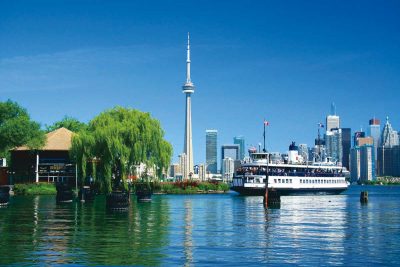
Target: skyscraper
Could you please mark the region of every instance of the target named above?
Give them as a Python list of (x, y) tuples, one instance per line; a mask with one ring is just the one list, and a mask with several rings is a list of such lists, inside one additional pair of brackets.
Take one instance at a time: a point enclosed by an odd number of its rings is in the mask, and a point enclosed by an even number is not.
[(365, 132), (361, 131), (357, 131), (354, 133), (353, 140), (353, 146), (358, 146), (357, 141), (360, 138), (365, 138), (366, 134), (365, 136)]
[(221, 148), (221, 161), (226, 158), (230, 158), (234, 160), (239, 160), (240, 158), (239, 153), (240, 149), (239, 145), (231, 144), (227, 145), (222, 145)]
[(186, 70), (186, 83), (182, 86), (183, 92), (186, 96), (186, 101), (185, 124), (185, 130), (184, 147), (183, 152), (186, 156), (186, 165), (185, 172), (183, 172), (183, 176), (185, 179), (189, 178), (190, 173), (193, 173), (193, 156), (192, 135), (192, 131), (191, 108), (191, 95), (194, 91), (195, 88), (191, 80), (190, 73), (190, 38), (188, 33), (187, 53)]
[(350, 169), (349, 162), (350, 158), (351, 140), (351, 129), (349, 128), (342, 128), (342, 147), (343, 151), (342, 162), (342, 166), (346, 167), (348, 171)]
[(397, 131), (394, 131), (390, 123), (389, 124), (389, 119), (387, 116), (385, 125), (382, 131), (380, 143), (380, 146), (382, 146), (386, 148), (388, 148), (399, 145), (399, 137)]
[(388, 118), (387, 116), (386, 122), (381, 135), (379, 148), (378, 146), (377, 166), (378, 176), (400, 176), (400, 154), (399, 137), (397, 131), (393, 130)]
[(232, 181), (234, 172), (235, 170), (235, 162), (232, 158), (228, 157), (227, 157), (222, 160), (222, 178), (224, 182), (228, 182)]
[(330, 157), (333, 162), (342, 162), (343, 155), (342, 138), (342, 133), (341, 129), (335, 128), (334, 128), (329, 131), (326, 131), (325, 137), (325, 141), (327, 156)]
[(332, 103), (331, 108), (331, 114), (326, 117), (326, 130), (329, 131), (330, 131), (335, 128), (340, 128), (340, 120), (339, 116), (336, 115), (336, 107), (334, 103)]
[(380, 120), (374, 118), (369, 120), (368, 135), (372, 137), (374, 140), (375, 154), (378, 146), (379, 146), (380, 130)]
[(374, 148), (372, 144), (365, 144), (360, 146), (356, 146), (351, 149), (351, 181), (356, 182), (358, 181), (362, 183), (368, 181), (372, 181), (376, 179), (375, 170), (375, 161)]
[(234, 144), (238, 144), (240, 149), (239, 153), (240, 157), (240, 160), (243, 160), (245, 156), (245, 140), (243, 136), (236, 136), (238, 137), (234, 137)]
[(216, 130), (206, 130), (206, 172), (207, 172), (215, 174), (217, 173), (217, 139), (218, 131)]
[(298, 149), (298, 154), (303, 157), (304, 160), (307, 161), (309, 160), (309, 155), (308, 148), (307, 144), (299, 144)]

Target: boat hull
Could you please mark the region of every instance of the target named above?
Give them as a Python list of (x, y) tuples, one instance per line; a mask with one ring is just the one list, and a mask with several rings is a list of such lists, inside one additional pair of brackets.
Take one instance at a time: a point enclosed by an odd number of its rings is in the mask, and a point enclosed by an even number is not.
[[(291, 188), (274, 188), (279, 194), (284, 196), (287, 195), (334, 195), (339, 194), (348, 189), (346, 188), (303, 188), (299, 189)], [(235, 186), (230, 189), (242, 195), (249, 196), (264, 196), (265, 192), (265, 188), (257, 188), (247, 187)]]

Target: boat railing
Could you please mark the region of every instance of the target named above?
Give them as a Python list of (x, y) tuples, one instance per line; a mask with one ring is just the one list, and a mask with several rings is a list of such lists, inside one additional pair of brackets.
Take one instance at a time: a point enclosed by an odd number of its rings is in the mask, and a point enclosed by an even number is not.
[[(270, 171), (269, 174), (271, 176), (291, 176), (310, 177), (344, 177), (344, 174), (339, 172), (340, 173), (320, 172), (278, 172)], [(267, 172), (263, 171), (255, 171), (251, 172), (238, 172), (235, 174), (245, 176), (256, 175), (265, 176)]]

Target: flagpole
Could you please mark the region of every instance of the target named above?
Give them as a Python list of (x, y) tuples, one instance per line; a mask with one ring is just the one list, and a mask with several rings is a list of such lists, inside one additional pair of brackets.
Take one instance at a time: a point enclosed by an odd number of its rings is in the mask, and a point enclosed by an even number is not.
[(266, 137), (266, 127), (265, 118), (263, 123), (264, 127), (264, 131), (263, 135), (264, 139), (263, 152), (265, 153), (266, 152), (266, 148), (265, 143), (266, 145), (266, 139), (265, 141)]

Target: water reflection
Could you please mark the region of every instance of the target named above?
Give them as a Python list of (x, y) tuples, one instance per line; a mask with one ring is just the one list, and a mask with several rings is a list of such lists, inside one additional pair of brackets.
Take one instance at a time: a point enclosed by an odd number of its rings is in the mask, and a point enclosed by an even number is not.
[(92, 203), (75, 203), (56, 205), (55, 196), (21, 197), (14, 197), (8, 208), (0, 209), (0, 265), (14, 264), (18, 266), (71, 264), (76, 265), (133, 265), (148, 266), (233, 265), (258, 266), (263, 264), (282, 265), (359, 265), (398, 265), (400, 249), (400, 187), (393, 189), (397, 193), (374, 187), (370, 193), (370, 201), (367, 206), (359, 204), (359, 192), (352, 193), (351, 188), (346, 195), (332, 196), (322, 196), (282, 197), (281, 209), (264, 209), (261, 197), (241, 197), (234, 195), (164, 196), (155, 196), (152, 203), (132, 203), (130, 211), (122, 213), (107, 212), (104, 197), (99, 197)]
[(185, 205), (184, 203), (185, 209), (185, 213), (184, 218), (185, 224), (184, 229), (184, 246), (185, 262), (185, 266), (190, 266), (193, 262), (193, 254), (192, 247), (193, 249), (192, 230), (192, 204), (191, 200), (185, 200)]
[(34, 264), (43, 265), (68, 264), (123, 265), (137, 264), (142, 265), (160, 265), (165, 256), (162, 252), (162, 248), (168, 244), (166, 229), (169, 223), (169, 205), (161, 199), (144, 205), (134, 202), (128, 213), (108, 213), (104, 207), (105, 200), (100, 198), (93, 203), (82, 204), (77, 202), (60, 205), (56, 205), (54, 197), (44, 196), (38, 196), (33, 198), (19, 197), (14, 202), (12, 207), (2, 214), (0, 222), (0, 231), (1, 235), (0, 244), (2, 254), (0, 258), (0, 264), (20, 263), (17, 265), (30, 265)]

